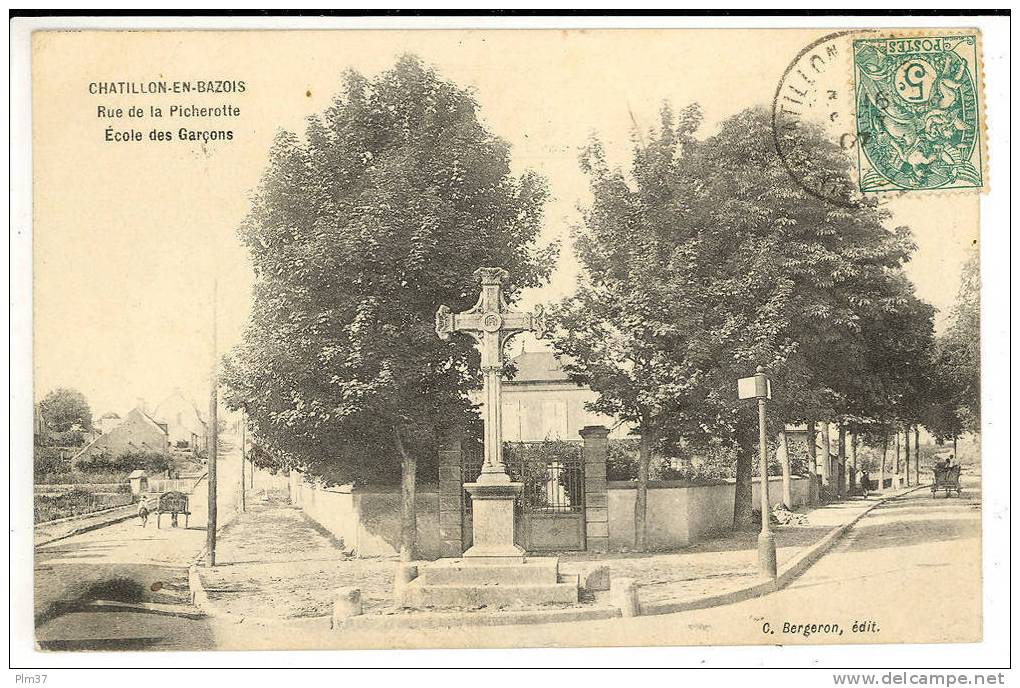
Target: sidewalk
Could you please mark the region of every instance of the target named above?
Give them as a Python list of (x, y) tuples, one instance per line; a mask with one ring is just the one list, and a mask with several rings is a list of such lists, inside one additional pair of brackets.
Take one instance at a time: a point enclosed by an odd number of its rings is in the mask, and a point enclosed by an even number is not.
[(336, 540), (307, 518), (300, 509), (272, 496), (264, 500), (252, 503), (218, 537), (216, 568), (198, 567), (197, 573), (211, 605), (216, 611), (240, 617), (279, 618), (319, 617), (331, 614), (337, 588), (343, 586), (361, 587), (365, 614), (379, 613), (390, 605), (394, 564), (392, 559), (347, 557)]
[[(639, 600), (643, 614), (664, 613), (697, 607), (710, 598), (717, 604), (726, 603), (725, 598), (767, 581), (758, 572), (757, 531), (728, 533), (681, 550), (657, 553), (566, 553), (561, 555), (561, 569), (570, 570), (574, 562), (601, 563), (609, 566), (612, 577), (633, 577), (639, 586)], [(807, 525), (773, 525), (772, 529), (776, 544), (778, 568), (781, 574), (813, 548), (817, 546), (836, 528), (852, 522), (879, 503), (902, 491), (887, 492), (797, 511), (807, 517)]]
[[(365, 616), (391, 613), (394, 558), (348, 558), (335, 540), (308, 519), (300, 510), (276, 500), (251, 505), (220, 537), (216, 568), (197, 568), (198, 578), (208, 598), (207, 612), (265, 620), (330, 616), (337, 587), (353, 586), (361, 589)], [(757, 532), (732, 533), (677, 551), (650, 553), (561, 553), (561, 571), (577, 570), (595, 564), (608, 565), (612, 578), (631, 577), (638, 583), (641, 614), (665, 613), (730, 602), (775, 590), (776, 582), (760, 577), (757, 568)], [(917, 488), (909, 488), (799, 511), (807, 516), (807, 525), (774, 526), (781, 586), (815, 560), (852, 523), (882, 501)]]

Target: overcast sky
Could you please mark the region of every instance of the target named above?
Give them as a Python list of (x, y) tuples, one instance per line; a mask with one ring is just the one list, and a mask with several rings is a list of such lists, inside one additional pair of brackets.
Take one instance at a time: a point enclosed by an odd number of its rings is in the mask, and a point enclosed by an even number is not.
[[(826, 31), (791, 30), (767, 32), (738, 31), (316, 32), (57, 34), (36, 37), (34, 48), (35, 320), (36, 397), (59, 385), (79, 388), (89, 398), (95, 415), (111, 410), (124, 414), (142, 397), (152, 406), (179, 386), (199, 401), (207, 392), (210, 355), (212, 274), (219, 275), (219, 348), (226, 349), (238, 340), (248, 314), (250, 270), (235, 233), (265, 163), (268, 147), (279, 128), (303, 131), (305, 117), (327, 108), (347, 67), (372, 75), (392, 65), (399, 53), (415, 52), (451, 80), (475, 90), (487, 128), (511, 144), (515, 169), (532, 168), (547, 177), (553, 198), (547, 207), (544, 240), (560, 239), (565, 249), (552, 285), (526, 295), (524, 306), (557, 299), (571, 290), (577, 267), (569, 250), (569, 230), (578, 221), (577, 205), (587, 201), (586, 181), (577, 164), (577, 154), (593, 130), (606, 142), (612, 162), (625, 165), (633, 123), (643, 129), (655, 124), (660, 103), (667, 98), (677, 109), (695, 101), (705, 110), (704, 136), (713, 133), (721, 120), (748, 106), (771, 103), (780, 75), (799, 50)], [(964, 249), (977, 235), (977, 196), (907, 195), (889, 202), (894, 224), (911, 225), (920, 247), (908, 269), (921, 297), (947, 312), (955, 295)], [(105, 143), (104, 127), (177, 130), (181, 120), (102, 121), (95, 116), (97, 105), (239, 105), (243, 115), (237, 120), (195, 120), (194, 128), (232, 128), (236, 138), (228, 143)], [(230, 96), (96, 96), (88, 94), (88, 82), (200, 79), (244, 79), (246, 93)]]

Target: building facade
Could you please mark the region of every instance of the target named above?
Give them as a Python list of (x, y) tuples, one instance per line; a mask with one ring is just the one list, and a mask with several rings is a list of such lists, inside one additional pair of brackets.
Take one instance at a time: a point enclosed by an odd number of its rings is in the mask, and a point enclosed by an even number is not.
[[(590, 388), (571, 382), (553, 351), (523, 352), (511, 359), (517, 369), (514, 379), (502, 382), (502, 425), (504, 442), (536, 442), (546, 440), (580, 441), (579, 431), (586, 426), (602, 425), (610, 429), (610, 439), (626, 438), (634, 427), (610, 417), (588, 411), (585, 404), (595, 401), (598, 396)], [(482, 403), (481, 392), (471, 395), (474, 403)]]
[(72, 464), (87, 461), (92, 457), (102, 453), (107, 453), (114, 457), (131, 452), (167, 452), (170, 446), (168, 430), (165, 424), (158, 422), (137, 407), (126, 415), (122, 421), (108, 432), (101, 435), (85, 447), (72, 459)]
[(207, 425), (194, 402), (186, 397), (182, 391), (178, 389), (157, 405), (151, 414), (153, 418), (167, 425), (171, 444), (175, 446), (186, 446), (193, 449), (202, 449), (206, 447), (208, 431)]

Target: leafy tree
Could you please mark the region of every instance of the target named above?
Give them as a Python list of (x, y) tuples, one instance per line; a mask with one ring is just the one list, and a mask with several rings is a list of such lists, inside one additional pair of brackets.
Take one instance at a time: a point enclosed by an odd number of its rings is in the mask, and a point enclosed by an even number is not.
[(92, 412), (85, 396), (79, 391), (72, 388), (58, 387), (47, 394), (40, 403), (40, 411), (49, 430), (58, 433), (65, 433), (71, 430), (74, 425), (79, 425), (82, 430), (87, 431), (92, 429)]
[[(852, 195), (847, 156), (811, 126), (798, 133), (800, 148), (810, 152), (815, 174), (841, 183), (826, 186), (843, 197), (838, 205), (808, 194), (792, 179), (774, 149), (769, 113), (755, 107), (725, 120), (717, 134), (699, 142), (693, 137), (700, 118), (696, 106), (675, 115), (666, 107), (658, 129), (636, 139), (630, 174), (610, 169), (597, 140), (587, 149), (581, 163), (590, 176), (593, 199), (574, 246), (584, 271), (577, 293), (556, 311), (562, 331), (555, 346), (568, 357), (567, 372), (600, 394), (592, 408), (638, 423), (648, 446), (672, 447), (684, 440), (697, 445), (721, 438), (736, 449), (734, 526), (747, 528), (752, 523), (751, 482), (757, 450), (757, 423), (754, 404), (736, 400), (735, 381), (762, 365), (774, 380), (771, 438), (786, 421), (847, 415), (862, 408), (873, 379), (861, 380), (865, 323), (876, 310), (895, 308), (902, 264), (914, 248), (907, 229), (886, 230), (887, 215), (874, 203)], [(642, 528), (639, 472), (638, 543)]]
[(695, 105), (675, 116), (668, 107), (663, 109), (661, 129), (649, 145), (635, 142), (631, 178), (608, 167), (600, 141), (593, 140), (581, 158), (581, 166), (589, 176), (594, 203), (584, 212), (584, 226), (578, 229), (575, 250), (584, 271), (576, 293), (553, 310), (553, 318), (562, 329), (554, 346), (566, 357), (565, 369), (575, 381), (583, 382), (600, 394), (590, 405), (591, 410), (635, 423), (640, 430), (635, 509), (635, 549), (645, 549), (646, 533), (647, 485), (652, 451), (656, 442), (669, 441), (664, 427), (672, 421), (671, 412), (685, 392), (683, 379), (669, 355), (682, 340), (674, 301), (666, 293), (670, 270), (685, 267), (671, 265), (670, 257), (682, 249), (674, 224), (683, 211), (683, 201), (676, 187), (680, 160), (694, 143), (694, 133), (701, 121), (700, 109)]
[(979, 251), (975, 248), (971, 252), (963, 267), (960, 285), (955, 303), (951, 312), (946, 332), (939, 340), (938, 347), (944, 384), (956, 391), (956, 416), (959, 421), (960, 429), (975, 433), (980, 432), (980, 399), (981, 377), (980, 340), (980, 288)]
[(468, 424), (475, 415), (465, 393), (478, 382), (479, 355), (467, 336), (441, 341), (434, 332), (436, 308), (443, 303), (458, 311), (474, 304), (479, 288), (472, 274), (480, 265), (506, 268), (514, 281), (506, 295), (512, 304), (522, 288), (537, 286), (550, 274), (556, 247), (536, 248), (546, 193), (544, 182), (534, 174), (512, 175), (508, 145), (483, 128), (471, 93), (444, 79), (415, 57), (406, 56), (373, 80), (353, 72), (346, 74), (342, 93), (322, 115), (310, 118), (304, 139), (286, 131), (277, 137), (266, 171), (239, 234), (250, 252), (255, 274), (252, 314), (244, 338), (225, 365), (228, 405), (246, 410), (260, 453), (329, 482), (401, 482), (403, 494), (401, 557), (411, 558), (414, 538), (414, 487), (420, 459), (423, 474), (435, 476), (438, 439), (447, 429)]
[(978, 251), (974, 248), (964, 264), (957, 298), (951, 311), (945, 332), (935, 338), (932, 344), (928, 361), (924, 398), (918, 401), (918, 419), (938, 442), (956, 438), (964, 432), (980, 432), (980, 291)]

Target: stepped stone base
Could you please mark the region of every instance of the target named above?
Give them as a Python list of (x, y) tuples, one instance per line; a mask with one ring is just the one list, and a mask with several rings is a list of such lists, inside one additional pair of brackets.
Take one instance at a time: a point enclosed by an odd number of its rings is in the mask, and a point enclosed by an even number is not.
[(418, 577), (407, 584), (403, 592), (402, 606), (414, 608), (456, 608), (486, 606), (515, 607), (548, 604), (577, 604), (579, 580), (577, 575), (561, 575), (558, 570), (558, 559), (553, 557), (520, 558), (475, 558), (441, 559), (422, 568)]

